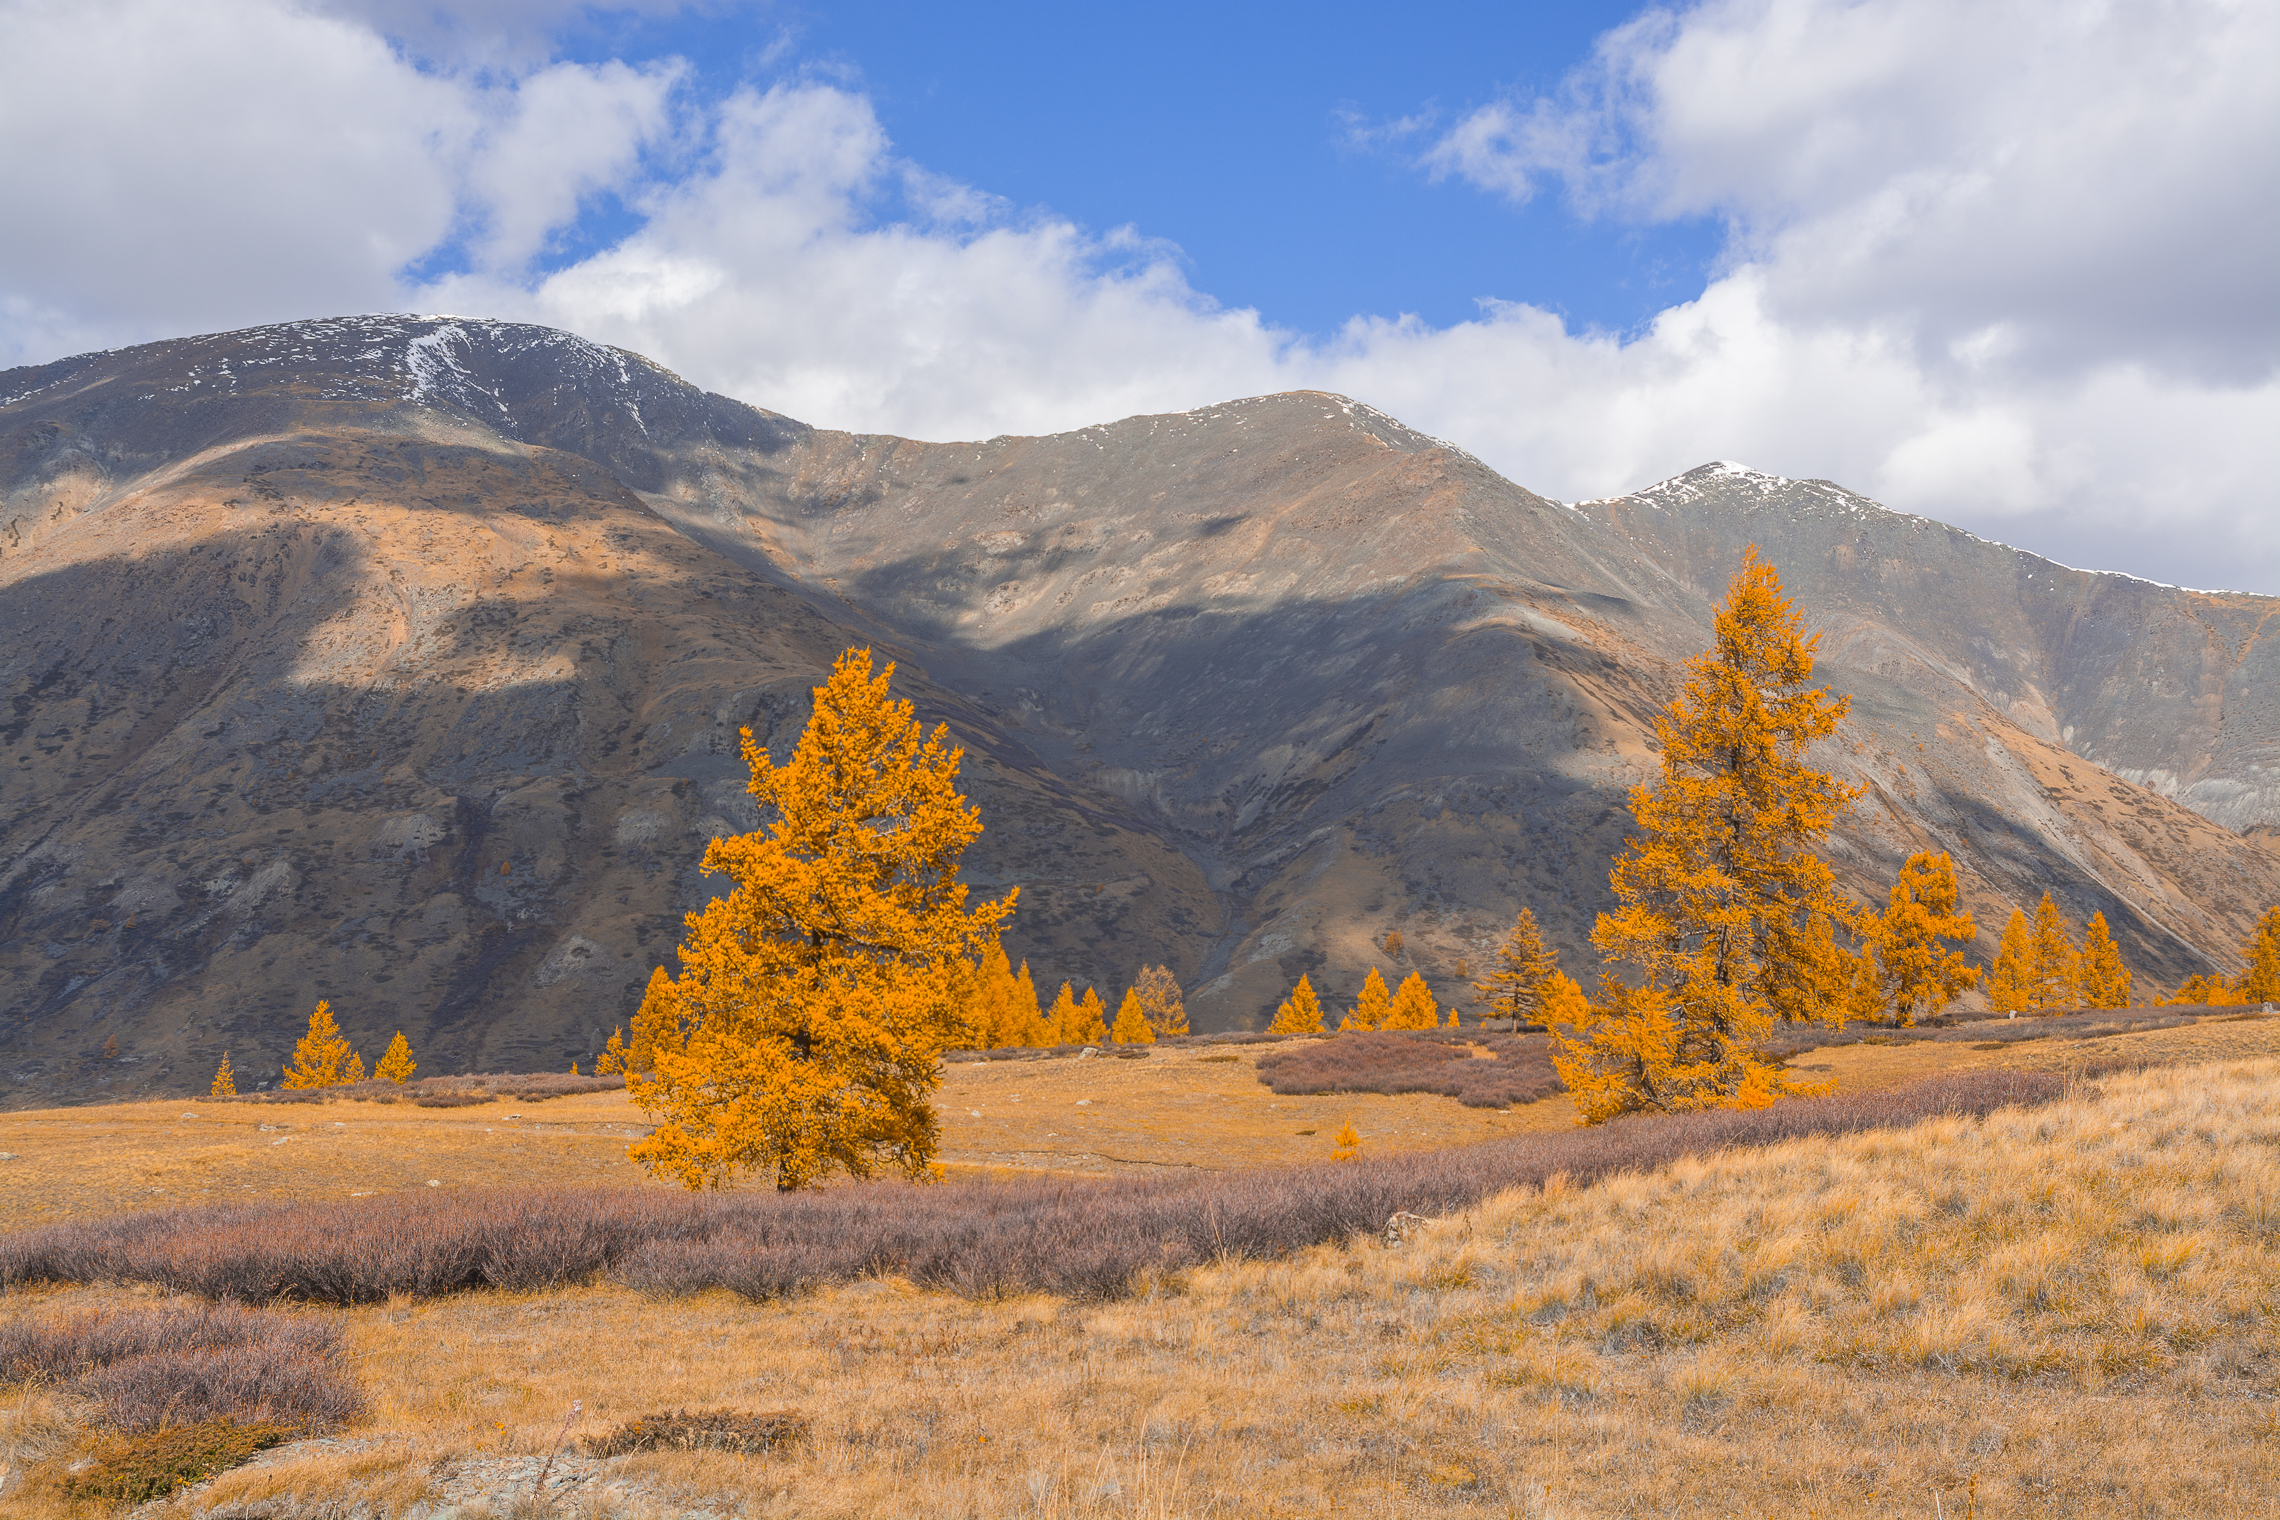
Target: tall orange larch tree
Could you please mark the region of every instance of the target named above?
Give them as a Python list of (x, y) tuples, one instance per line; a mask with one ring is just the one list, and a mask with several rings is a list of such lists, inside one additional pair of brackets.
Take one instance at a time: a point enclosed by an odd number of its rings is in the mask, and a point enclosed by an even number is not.
[(2243, 950), (2246, 966), (2233, 988), (2243, 1003), (2280, 1003), (2280, 904), (2270, 908), (2260, 917)]
[(1580, 1028), (1554, 1035), (1554, 1060), (1587, 1123), (1628, 1111), (1762, 1105), (1793, 1088), (1761, 1051), (1777, 1017), (1829, 1018), (1843, 1007), (1854, 963), (1829, 953), (1828, 923), (1850, 925), (1854, 912), (1815, 850), (1858, 792), (1808, 763), (1811, 746), (1834, 737), (1849, 700), (1811, 684), (1817, 643), (1753, 545), (1717, 608), (1713, 648), (1687, 664), (1685, 686), (1657, 723), (1662, 774), (1631, 794), (1638, 828), (1609, 878), (1619, 908), (1599, 918), (1592, 939), (1607, 964), (1599, 999)]
[(1110, 1042), (1105, 1005), (1096, 987), (1088, 987), (1076, 1006), (1070, 1021), (1068, 1043), (1099, 1046)]
[(1969, 944), (1978, 931), (1971, 913), (1962, 907), (1955, 864), (1947, 853), (1918, 852), (1906, 860), (1891, 891), (1887, 910), (1876, 921), (1870, 944), (1875, 963), (1875, 1001), (1878, 1011), (1888, 1010), (1902, 1027), (1939, 1013), (1953, 998), (1979, 981), (1979, 970), (1967, 964), (1961, 951), (1947, 949), (1949, 942)]
[(1996, 958), (1987, 976), (1989, 1005), (1993, 1012), (2012, 1017), (2031, 1008), (2033, 958), (2031, 934), (2024, 912), (2014, 908), (2001, 937)]
[(1416, 1030), (1437, 1028), (1439, 1024), (1438, 1004), (1421, 974), (1412, 971), (1392, 994), (1381, 1028), (1392, 1030)]
[(1015, 908), (1016, 892), (971, 906), (957, 872), (963, 852), (983, 830), (979, 814), (956, 789), (961, 755), (940, 725), (929, 735), (889, 689), (893, 665), (874, 674), (870, 650), (849, 650), (814, 694), (813, 713), (790, 759), (779, 767), (746, 729), (741, 744), (765, 827), (710, 843), (701, 866), (734, 882), (731, 892), (688, 916), (678, 975), (661, 993), (652, 1071), (628, 1074), (632, 1096), (658, 1124), (629, 1154), (691, 1187), (725, 1185), (745, 1171), (769, 1177), (780, 1191), (811, 1185), (833, 1174), (930, 1176), (940, 1130), (929, 1099), (940, 1079), (940, 1055), (964, 1029), (975, 963)]
[(1355, 1004), (1339, 1027), (1343, 1030), (1376, 1030), (1383, 1026), (1390, 1007), (1390, 995), (1380, 971), (1373, 966), (1368, 973)]
[(326, 1001), (320, 1000), (311, 1016), (306, 1032), (296, 1045), (293, 1061), (284, 1069), (282, 1086), (287, 1089), (320, 1089), (363, 1081), (365, 1065), (338, 1027)]
[(630, 1024), (630, 1039), (622, 1046), (612, 1045), (619, 1057), (619, 1069), (629, 1073), (647, 1073), (654, 1069), (656, 1054), (660, 1044), (674, 1044), (681, 1038), (674, 980), (663, 967), (654, 967)]
[(398, 1030), (374, 1070), (374, 1076), (401, 1086), (416, 1073), (416, 1064), (413, 1060), (404, 1034)]
[(2033, 1011), (2046, 1014), (2063, 1013), (2076, 1007), (2078, 1000), (2078, 953), (2069, 936), (2065, 920), (2050, 893), (2046, 891), (2037, 909), (2030, 932), (2029, 947), (2027, 1006)]
[(1182, 992), (1174, 975), (1166, 964), (1142, 967), (1133, 989), (1139, 997), (1141, 1012), (1158, 1038), (1167, 1039), (1187, 1036), (1190, 1032)]
[(1498, 951), (1494, 969), (1472, 987), (1487, 1009), (1486, 1017), (1526, 1023), (1544, 1023), (1550, 1009), (1555, 979), (1560, 973), (1557, 953), (1546, 942), (1530, 907), (1522, 906)]
[(1013, 1004), (1022, 1021), (1020, 1036), (1014, 1041), (1017, 1045), (1035, 1047), (1050, 1044), (1049, 1031), (1028, 963), (1024, 958), (1017, 973)]
[(2094, 1009), (2116, 1009), (2130, 1006), (2133, 977), (2112, 937), (2103, 913), (2095, 912), (2084, 927), (2079, 958), (2079, 992), (2082, 1005)]
[(1269, 1027), (1269, 1032), (1279, 1034), (1316, 1034), (1324, 1032), (1324, 1014), (1318, 998), (1307, 976), (1302, 973), (1287, 1000), (1282, 1003)]
[(1109, 1040), (1120, 1045), (1154, 1044), (1157, 1037), (1146, 1016), (1138, 989), (1128, 989), (1119, 1006), (1118, 1013), (1109, 1030)]
[(1019, 1046), (1030, 1043), (1032, 1028), (1037, 1019), (1033, 988), (1029, 993), (1029, 1005), (1022, 1006), (1023, 987), (999, 941), (985, 943), (973, 971), (972, 990), (966, 1017), (967, 1030), (964, 1039), (971, 1048), (988, 1049)]
[(1064, 981), (1044, 1017), (1046, 1037), (1043, 1043), (1050, 1045), (1078, 1043), (1078, 1001), (1071, 983)]

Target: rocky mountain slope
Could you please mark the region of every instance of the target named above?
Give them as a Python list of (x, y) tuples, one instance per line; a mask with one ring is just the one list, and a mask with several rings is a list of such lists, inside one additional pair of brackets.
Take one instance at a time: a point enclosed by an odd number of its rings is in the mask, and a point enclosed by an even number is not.
[(2280, 897), (2280, 855), (2232, 831), (2280, 822), (2274, 599), (2205, 595), (2064, 569), (1816, 483), (1711, 466), (1625, 499), (1561, 506), (1357, 403), (1309, 393), (1040, 437), (945, 445), (827, 432), (697, 391), (638, 357), (512, 324), (387, 317), (307, 323), (151, 345), (0, 376), (0, 1080), (15, 1098), (201, 1081), (225, 1044), (242, 1070), (274, 1070), (318, 995), (366, 1045), (401, 1027), (437, 1069), (552, 1066), (592, 1052), (709, 889), (693, 865), (710, 835), (755, 822), (734, 747), (740, 724), (787, 746), (831, 657), (862, 641), (901, 661), (904, 691), (958, 735), (989, 831), (970, 859), (977, 882), (1024, 887), (1012, 948), (1041, 974), (1121, 986), (1142, 962), (1169, 960), (1204, 1028), (1255, 1021), (1300, 970), (1344, 996), (1392, 927), (1445, 999), (1521, 902), (1533, 903), (1577, 966), (1659, 710), (1745, 543), (1762, 546), (1825, 635), (1823, 672), (1856, 702), (1831, 762), (1869, 790), (1835, 852), (1850, 884), (1878, 894), (1899, 854), (1930, 843), (1955, 852), (1983, 923), (2051, 888), (2075, 915), (2105, 910), (2140, 974), (2165, 983), (2227, 958), (2252, 912)]

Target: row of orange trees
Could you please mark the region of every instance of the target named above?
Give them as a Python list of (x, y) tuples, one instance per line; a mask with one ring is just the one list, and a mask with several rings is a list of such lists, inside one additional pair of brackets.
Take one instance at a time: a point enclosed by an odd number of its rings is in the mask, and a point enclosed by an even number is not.
[[(1661, 774), (1631, 794), (1637, 830), (1609, 876), (1617, 909), (1599, 916), (1591, 941), (1602, 962), (1595, 997), (1562, 972), (1529, 911), (1523, 909), (1480, 991), (1493, 1012), (1552, 1025), (1555, 1062), (1587, 1121), (1632, 1111), (1759, 1106), (1798, 1089), (1763, 1052), (1777, 1022), (1839, 1025), (1856, 1018), (1907, 1024), (1936, 1013), (1983, 977), (1958, 949), (1978, 932), (1946, 853), (1918, 852), (1904, 863), (1881, 912), (1845, 898), (1818, 850), (1859, 792), (1810, 764), (1811, 747), (1834, 738), (1849, 701), (1811, 684), (1816, 646), (1774, 573), (1751, 550), (1716, 614), (1713, 648), (1687, 665), (1684, 686), (1657, 723)], [(2045, 1012), (2126, 1006), (2133, 981), (2101, 913), (2092, 915), (2077, 942), (2047, 893), (2032, 920), (2014, 910), (1986, 982), (1995, 1012)], [(2244, 953), (2250, 969), (2233, 982), (2194, 978), (2177, 1002), (2280, 998), (2280, 906), (2265, 914)], [(1274, 1028), (1315, 1029), (1313, 990), (1302, 977)]]
[[(319, 1000), (312, 1014), (306, 1031), (297, 1044), (292, 1061), (283, 1070), (281, 1087), (294, 1090), (321, 1089), (365, 1081), (365, 1065), (333, 1018), (328, 1001)], [(399, 1029), (373, 1070), (373, 1076), (400, 1085), (411, 1079), (417, 1069), (404, 1034)], [(212, 1096), (234, 1096), (237, 1092), (234, 1068), (225, 1050), (209, 1089)]]
[[(838, 661), (790, 758), (780, 766), (744, 732), (750, 791), (771, 823), (755, 833), (711, 842), (701, 868), (730, 876), (734, 889), (688, 917), (678, 976), (654, 976), (629, 1040), (613, 1035), (607, 1061), (658, 1125), (633, 1156), (695, 1188), (756, 1172), (792, 1189), (836, 1173), (929, 1175), (940, 1132), (930, 1102), (944, 1051), (966, 1043), (1059, 1043), (1173, 1029), (1137, 982), (1111, 1025), (1096, 994), (1064, 990), (1048, 1010), (998, 946), (1020, 893), (974, 902), (957, 866), (983, 825), (956, 785), (961, 755), (940, 725), (928, 735), (863, 649)], [(1955, 947), (1976, 934), (1946, 855), (1922, 852), (1906, 861), (1881, 912), (1850, 902), (1817, 851), (1858, 792), (1810, 765), (1809, 751), (1835, 735), (1848, 701), (1812, 684), (1816, 641), (1753, 548), (1716, 613), (1714, 646), (1687, 666), (1681, 691), (1658, 722), (1660, 775), (1631, 794), (1637, 828), (1609, 877), (1616, 903), (1590, 936), (1602, 963), (1593, 996), (1565, 974), (1524, 912), (1480, 989), (1492, 1012), (1553, 1024), (1556, 1063), (1587, 1121), (1630, 1111), (1761, 1105), (1795, 1089), (1764, 1050), (1776, 1022), (1906, 1021), (1936, 1012), (1981, 976)], [(2076, 946), (2030, 939), (2030, 968), (1999, 964), (1999, 998), (2023, 975), (2032, 1008), (2128, 988), (2101, 918)], [(1421, 977), (1390, 993), (1376, 973), (1342, 1027), (1429, 1027), (1440, 1019)], [(1275, 1021), (1279, 1029), (1320, 1030), (1327, 1017), (1303, 977)]]
[[(968, 970), (965, 1004), (954, 1037), (955, 1043), (969, 1049), (1039, 1048), (1069, 1045), (1146, 1044), (1190, 1033), (1182, 993), (1168, 966), (1144, 967), (1122, 998), (1112, 1021), (1098, 990), (1089, 986), (1080, 994), (1065, 980), (1050, 1005), (1042, 1005), (1026, 960), (1016, 970), (995, 938), (983, 944), (978, 963)], [(654, 971), (628, 1035), (613, 1034), (595, 1069), (604, 1075), (652, 1069), (656, 1041), (673, 1026), (674, 980), (660, 967)]]

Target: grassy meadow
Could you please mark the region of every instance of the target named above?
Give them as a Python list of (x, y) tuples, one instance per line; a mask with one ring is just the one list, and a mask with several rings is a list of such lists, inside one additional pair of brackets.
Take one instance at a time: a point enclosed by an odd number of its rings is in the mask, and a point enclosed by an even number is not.
[[(603, 1283), (263, 1311), (331, 1326), (369, 1412), (319, 1439), (288, 1442), (149, 1513), (287, 1517), (547, 1513), (569, 1516), (1835, 1515), (2271, 1515), (2280, 1480), (2275, 1290), (2280, 1271), (2280, 1020), (2227, 1020), (2094, 1041), (1834, 1047), (1796, 1057), (1798, 1072), (1859, 1094), (1994, 1064), (2094, 1075), (2053, 1104), (1687, 1157), (1647, 1170), (1505, 1192), (1389, 1238), (1360, 1232), (1272, 1260), (1220, 1259), (1139, 1276), (1122, 1296), (955, 1295), (880, 1276), (758, 1303), (717, 1289), (674, 1296)], [(141, 1104), (0, 1116), (10, 1229), (180, 1202), (312, 1199), (538, 1183), (656, 1189), (621, 1154), (641, 1117), (614, 1094), (447, 1109), (364, 1104)], [(1255, 1079), (1253, 1046), (1121, 1060), (1014, 1062), (952, 1068), (941, 1101), (952, 1176), (1143, 1176), (1322, 1159), (1340, 1122), (1363, 1133), (1365, 1158), (1571, 1128), (1564, 1098), (1494, 1113), (1427, 1096), (1278, 1098)], [(65, 1491), (96, 1439), (98, 1406), (66, 1380), (30, 1378), (0, 1390), (0, 1508), (29, 1520), (117, 1511)], [(661, 1410), (795, 1411), (809, 1435), (774, 1455), (663, 1451), (595, 1460), (580, 1443)], [(0, 1328), (182, 1303), (146, 1283), (19, 1288), (0, 1298)]]

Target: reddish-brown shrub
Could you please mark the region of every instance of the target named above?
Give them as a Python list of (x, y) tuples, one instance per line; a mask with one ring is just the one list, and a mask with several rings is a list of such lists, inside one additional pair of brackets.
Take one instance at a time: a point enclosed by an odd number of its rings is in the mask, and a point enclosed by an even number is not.
[(338, 1367), (342, 1339), (338, 1327), (307, 1318), (225, 1305), (199, 1305), (175, 1308), (87, 1313), (50, 1320), (20, 1319), (0, 1326), (0, 1381), (19, 1382), (36, 1378), (64, 1384), (101, 1400), (108, 1422), (129, 1432), (227, 1418), (313, 1429), (339, 1423), (360, 1414), (364, 1401)]
[[(1280, 1095), (1308, 1095), (1345, 1092), (1386, 1094), (1429, 1093), (1452, 1097), (1469, 1107), (1505, 1108), (1555, 1094), (1564, 1086), (1550, 1062), (1548, 1038), (1464, 1032), (1460, 1039), (1445, 1031), (1348, 1031), (1332, 1038), (1262, 1055), (1257, 1063), (1260, 1080)], [(1491, 1051), (1492, 1059), (1477, 1058), (1467, 1047), (1475, 1044)]]
[(1780, 1058), (1810, 1050), (1859, 1043), (1965, 1043), (1987, 1046), (2048, 1039), (2092, 1039), (2119, 1033), (2149, 1032), (2183, 1026), (2220, 1010), (2165, 1007), (2082, 1011), (2070, 1014), (1975, 1017), (1968, 1020), (1945, 1018), (1936, 1023), (1901, 1028), (1871, 1023), (1851, 1023), (1837, 1030), (1795, 1025), (1780, 1031), (1768, 1045), (1768, 1053)]
[(456, 1106), (500, 1099), (523, 1102), (541, 1102), (562, 1096), (622, 1089), (622, 1077), (544, 1073), (528, 1074), (439, 1075), (402, 1084), (380, 1079), (317, 1089), (297, 1089), (235, 1095), (207, 1100), (270, 1104), (325, 1103), (344, 1101), (411, 1102), (421, 1106)]
[(1380, 1227), (1394, 1213), (1440, 1214), (1559, 1173), (1581, 1182), (1727, 1148), (1915, 1123), (1927, 1117), (2049, 1101), (2065, 1091), (2062, 1079), (2038, 1073), (1984, 1071), (1872, 1094), (1785, 1102), (1764, 1110), (1630, 1118), (1587, 1129), (1518, 1136), (1465, 1147), (1320, 1164), (1128, 1179), (1034, 1178), (950, 1187), (880, 1182), (804, 1193), (695, 1194), (661, 1189), (513, 1190), (402, 1194), (359, 1202), (187, 1209), (47, 1226), (0, 1237), (0, 1286), (104, 1278), (146, 1281), (215, 1298), (262, 1303), (281, 1296), (341, 1303), (484, 1288), (531, 1289), (605, 1276), (648, 1291), (685, 1292), (721, 1286), (757, 1299), (887, 1271), (960, 1292), (985, 1295), (1042, 1290), (1094, 1297), (1120, 1293), (1143, 1268), (1177, 1267), (1222, 1256), (1267, 1258)]

